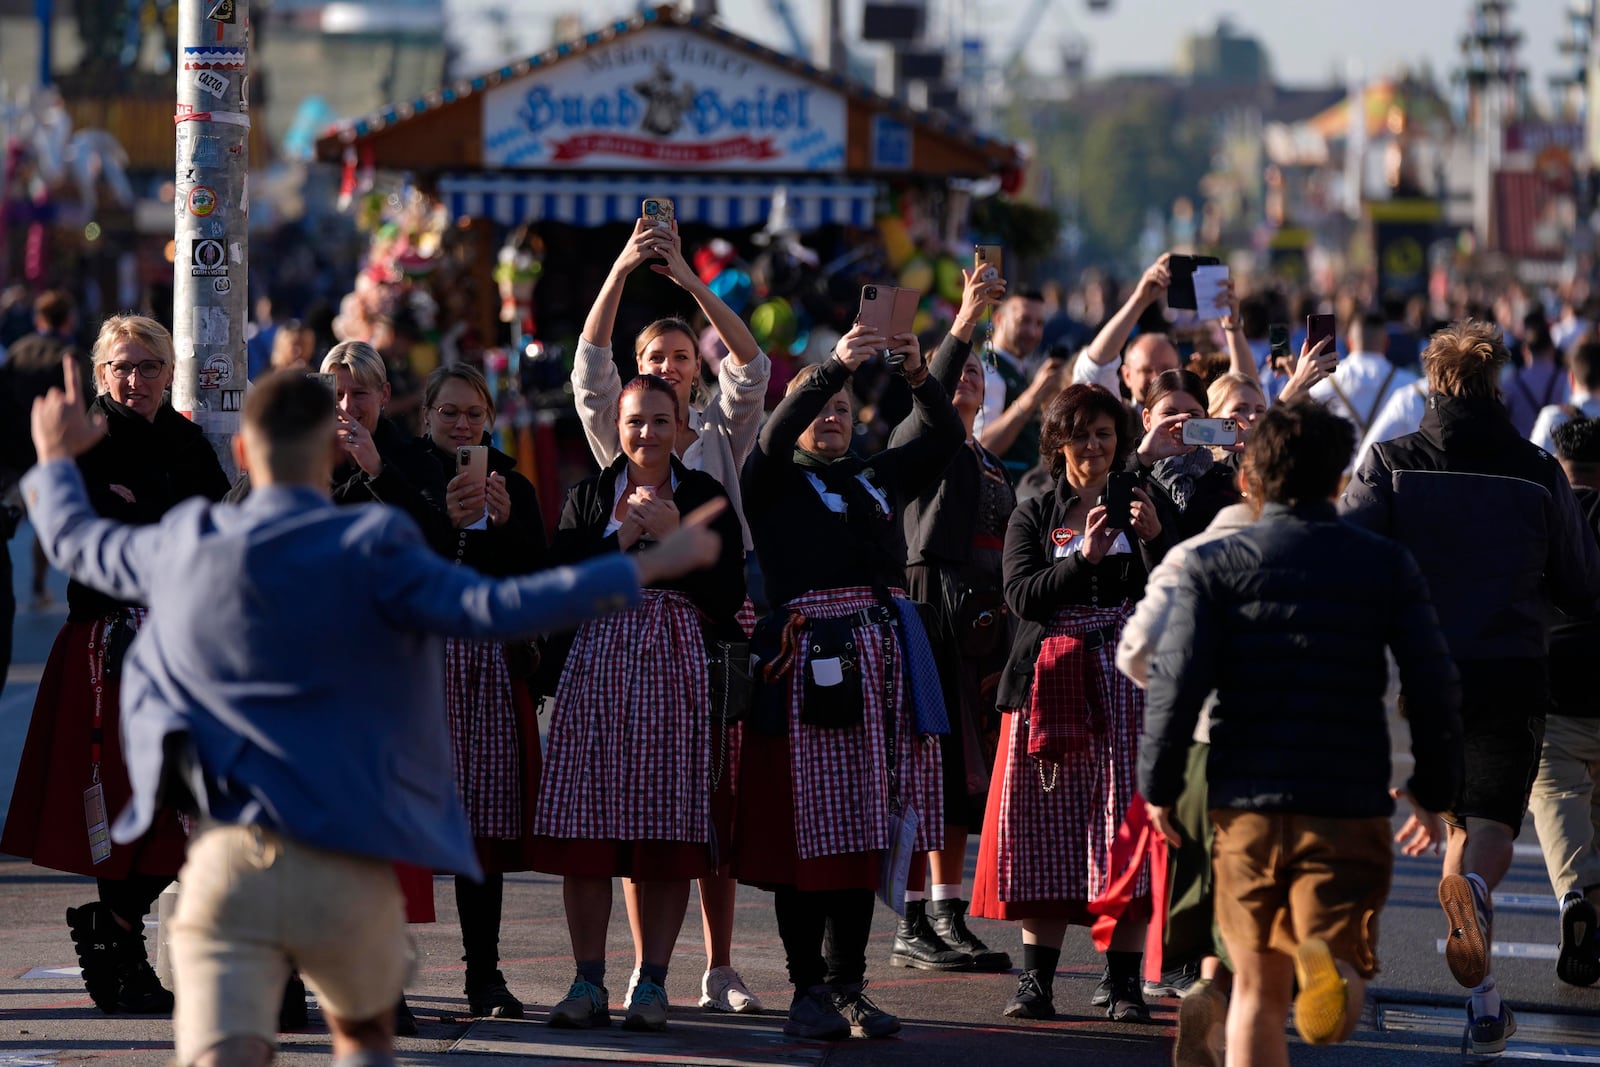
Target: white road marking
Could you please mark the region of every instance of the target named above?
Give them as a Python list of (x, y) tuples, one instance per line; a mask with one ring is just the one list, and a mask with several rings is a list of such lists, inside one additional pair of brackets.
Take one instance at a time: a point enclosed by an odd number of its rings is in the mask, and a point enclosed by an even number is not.
[[(1553, 944), (1497, 941), (1492, 942), (1491, 955), (1495, 957), (1505, 957), (1556, 960), (1559, 954), (1557, 945)], [(1438, 939), (1436, 943), (1437, 950), (1441, 955), (1446, 951), (1447, 939)]]

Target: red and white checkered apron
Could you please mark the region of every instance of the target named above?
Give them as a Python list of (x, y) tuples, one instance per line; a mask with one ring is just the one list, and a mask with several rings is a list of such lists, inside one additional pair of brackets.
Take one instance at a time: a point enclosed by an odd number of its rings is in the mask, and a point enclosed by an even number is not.
[[(1072, 608), (1059, 612), (1046, 631), (1046, 638), (1077, 635), (1115, 625), (1116, 632), (1099, 648), (1085, 653), (1090, 659), (1090, 698), (1104, 722), (1104, 731), (1088, 734), (1086, 747), (1064, 755), (1059, 766), (1044, 764), (1028, 754), (1029, 723), (1026, 708), (1010, 713), (996, 845), (998, 899), (1005, 902), (1090, 901), (1099, 896), (1115, 873), (1110, 866), (1111, 848), (1135, 788), (1138, 742), (1142, 729), (1145, 694), (1115, 667), (1115, 648), (1132, 606), (1127, 602), (1116, 608)], [(1148, 873), (1141, 874), (1132, 894), (1137, 897), (1149, 894)]]
[(513, 840), (522, 836), (522, 797), (520, 740), (511, 679), (500, 642), (449, 638), (445, 647), (446, 712), (456, 782), (474, 838)]
[[(805, 672), (808, 668), (808, 642), (796, 640), (790, 672), (789, 733), (797, 851), (801, 859), (885, 849), (889, 846), (886, 826), (889, 785), (884, 727), (885, 669), (892, 669), (900, 802), (917, 810), (920, 821), (915, 849), (922, 851), (941, 848), (944, 836), (942, 769), (938, 737), (918, 735), (904, 684), (902, 649), (897, 634), (889, 643), (883, 626), (858, 624), (853, 630), (864, 693), (863, 723), (843, 728), (815, 727), (801, 724)], [(878, 605), (871, 589), (865, 586), (810, 592), (786, 604), (786, 611), (817, 619), (837, 618)]]
[(709, 837), (709, 783), (710, 711), (704, 640), (697, 611), (687, 597), (671, 591), (645, 590), (639, 607), (585, 624), (577, 634), (557, 688), (555, 711), (550, 726), (533, 833), (542, 836), (588, 840), (706, 842)]

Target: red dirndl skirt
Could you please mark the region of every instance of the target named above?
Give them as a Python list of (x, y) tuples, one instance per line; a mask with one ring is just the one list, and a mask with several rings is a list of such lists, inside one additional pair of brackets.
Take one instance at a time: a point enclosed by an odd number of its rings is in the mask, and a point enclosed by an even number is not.
[[(793, 886), (809, 890), (878, 887), (882, 851), (887, 845), (888, 782), (884, 672), (891, 669), (896, 730), (897, 770), (901, 802), (918, 811), (917, 849), (929, 850), (943, 846), (942, 767), (938, 738), (918, 735), (905, 694), (898, 636), (887, 640), (881, 626), (866, 624), (853, 629), (863, 680), (864, 722), (846, 728), (818, 728), (801, 723), (804, 672), (807, 668), (807, 642), (797, 639), (785, 683), (789, 686), (788, 731), (774, 738), (746, 729), (737, 798), (738, 837), (733, 874), (741, 881), (758, 887)], [(848, 588), (812, 592), (793, 601), (783, 610), (803, 618), (840, 618), (877, 604), (870, 588)]]
[[(188, 837), (176, 812), (163, 808), (146, 837), (130, 845), (113, 844), (110, 856), (98, 865), (91, 861), (85, 813), (85, 792), (94, 781), (92, 729), (96, 703), (91, 664), (112, 615), (92, 622), (66, 622), (53, 644), (39, 686), (0, 844), (0, 851), (30, 860), (41, 867), (98, 878), (121, 879), (134, 874), (175, 877), (183, 864)], [(114, 679), (101, 685), (101, 747), (99, 774), (108, 818), (113, 821), (132, 798), (120, 732), (119, 684)]]
[(575, 639), (559, 684), (534, 820), (534, 869), (570, 877), (628, 877), (638, 880), (678, 880), (709, 876), (720, 864), (719, 849), (729, 828), (714, 826), (711, 784), (713, 744), (719, 742), (712, 728), (703, 634), (694, 605), (680, 594), (648, 589), (640, 607), (583, 625)]
[[(970, 914), (989, 919), (1059, 918), (1081, 926), (1095, 922), (1086, 905), (1100, 896), (1116, 873), (1111, 864), (1111, 849), (1135, 789), (1138, 743), (1142, 728), (1145, 694), (1114, 667), (1116, 643), (1129, 612), (1122, 609), (1068, 609), (1051, 624), (1040, 660), (1046, 660), (1049, 639), (1114, 625), (1117, 633), (1098, 649), (1085, 652), (1088, 698), (1103, 718), (1103, 732), (1085, 732), (1083, 749), (1066, 754), (1058, 765), (1047, 765), (1028, 753), (1029, 715), (1025, 708), (1010, 711), (1003, 748), (996, 761), (987, 801)], [(1125, 914), (1130, 919), (1148, 915), (1148, 873), (1141, 873), (1133, 891), (1136, 900)]]

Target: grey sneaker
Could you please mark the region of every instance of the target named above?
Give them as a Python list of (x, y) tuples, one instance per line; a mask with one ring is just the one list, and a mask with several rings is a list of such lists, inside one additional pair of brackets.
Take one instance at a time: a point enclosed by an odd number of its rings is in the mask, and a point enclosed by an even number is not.
[(572, 983), (566, 997), (549, 1011), (548, 1024), (557, 1028), (580, 1029), (609, 1026), (611, 1021), (607, 989), (579, 978)]
[(901, 1023), (898, 1018), (878, 1007), (864, 992), (864, 982), (836, 987), (833, 991), (833, 1003), (850, 1025), (852, 1034), (866, 1038), (886, 1038), (901, 1031)]
[(628, 1005), (623, 1025), (624, 1029), (636, 1031), (661, 1031), (667, 1027), (668, 999), (666, 991), (655, 982), (641, 979), (637, 984)]
[(785, 1035), (806, 1039), (833, 1041), (848, 1038), (851, 1034), (851, 1024), (836, 1006), (832, 989), (825, 985), (812, 987), (804, 992), (797, 992), (783, 1028)]
[(698, 1003), (701, 1008), (712, 1011), (736, 1013), (748, 1013), (759, 1012), (762, 1007), (760, 999), (748, 989), (739, 973), (729, 965), (709, 970), (704, 974), (702, 982), (702, 994)]

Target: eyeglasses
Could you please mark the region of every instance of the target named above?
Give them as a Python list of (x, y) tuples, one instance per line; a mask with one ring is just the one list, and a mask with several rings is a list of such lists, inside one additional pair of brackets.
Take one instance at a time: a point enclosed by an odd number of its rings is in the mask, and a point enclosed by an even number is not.
[(484, 407), (474, 407), (464, 409), (449, 405), (435, 407), (433, 410), (443, 422), (454, 423), (463, 417), (471, 424), (480, 424), (485, 422), (489, 413)]
[(164, 360), (144, 360), (136, 364), (128, 361), (116, 361), (103, 364), (110, 375), (117, 380), (125, 380), (137, 372), (139, 376), (145, 379), (155, 379), (161, 376), (167, 365)]

